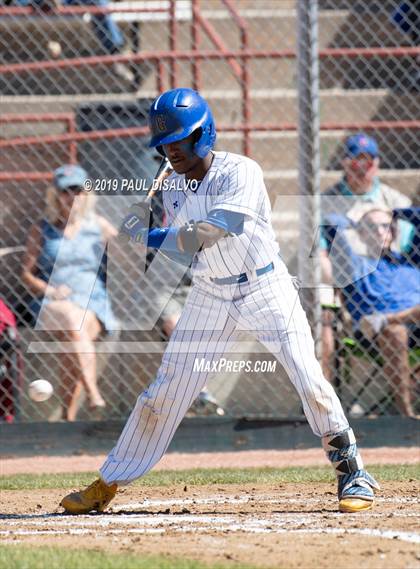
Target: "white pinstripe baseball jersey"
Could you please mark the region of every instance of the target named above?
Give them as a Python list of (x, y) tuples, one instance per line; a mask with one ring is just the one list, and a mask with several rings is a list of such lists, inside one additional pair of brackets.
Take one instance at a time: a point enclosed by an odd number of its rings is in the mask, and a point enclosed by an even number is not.
[(163, 203), (168, 219), (168, 224), (177, 227), (183, 225), (187, 222), (204, 220), (212, 210), (221, 209), (245, 214), (243, 232), (239, 235), (227, 236), (212, 247), (204, 250), (196, 255), (192, 267), (193, 276), (218, 277), (226, 277), (246, 272), (250, 274), (256, 269), (266, 266), (277, 257), (279, 250), (271, 224), (271, 207), (260, 166), (253, 159), (227, 152), (214, 152), (214, 158), (211, 166), (206, 175), (197, 188), (185, 181), (185, 176), (174, 173), (167, 180), (168, 190), (163, 192)]

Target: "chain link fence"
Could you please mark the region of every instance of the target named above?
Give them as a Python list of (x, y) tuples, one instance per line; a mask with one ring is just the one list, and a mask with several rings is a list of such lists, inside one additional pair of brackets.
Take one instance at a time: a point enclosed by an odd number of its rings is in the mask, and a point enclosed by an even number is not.
[[(143, 198), (159, 164), (148, 146), (147, 110), (158, 93), (173, 87), (194, 87), (208, 99), (215, 116), (219, 149), (248, 154), (262, 165), (273, 208), (273, 223), (285, 262), (302, 280), (302, 298), (310, 315), (326, 377), (335, 385), (347, 411), (354, 415), (419, 413), (418, 372), (418, 291), (419, 219), (413, 206), (418, 205), (420, 163), (418, 153), (420, 93), (419, 9), (415, 2), (367, 1), (221, 0), (138, 0), (118, 2), (103, 0), (9, 0), (0, 2), (0, 98), (1, 152), (0, 296), (15, 314), (23, 363), (16, 356), (13, 316), (1, 316), (0, 418), (10, 421), (112, 418), (126, 418), (140, 392), (153, 380), (164, 348), (191, 285), (180, 266), (103, 236), (111, 235), (132, 204)], [(273, 357), (248, 337), (243, 352), (226, 358), (251, 364), (247, 371), (235, 364), (216, 373), (190, 414), (208, 413), (251, 418), (302, 416), (302, 406), (279, 364), (272, 369)], [(49, 272), (40, 250), (48, 239), (59, 245), (67, 239), (57, 259), (68, 266), (68, 279), (60, 284), (71, 287), (76, 267), (90, 259), (92, 277), (85, 290), (108, 290), (112, 306), (101, 313), (104, 325), (86, 318), (83, 301), (75, 299), (73, 309), (37, 320), (41, 292), (58, 294), (33, 280)], [(89, 215), (84, 220), (83, 240), (59, 233), (50, 207), (54, 205), (53, 172), (65, 164), (81, 164), (92, 182), (88, 208), (109, 223)], [(392, 225), (392, 249), (405, 258), (383, 255), (383, 248), (368, 251), (361, 221), (367, 219), (373, 232)], [(55, 387), (53, 398), (36, 404), (27, 397), (27, 384), (40, 377), (49, 380)], [(380, 307), (369, 282), (379, 269), (392, 270), (394, 287), (381, 284), (384, 301)], [(344, 140), (359, 132), (365, 133), (358, 152), (350, 150)], [(154, 203), (155, 224), (165, 223), (158, 195)], [(356, 281), (369, 284), (361, 291), (355, 285), (353, 262), (364, 269)], [(400, 316), (363, 319), (372, 314), (388, 314), (387, 307)], [(379, 155), (367, 147), (374, 139)], [(377, 263), (366, 270), (367, 258)], [(377, 233), (372, 242), (384, 245)]]

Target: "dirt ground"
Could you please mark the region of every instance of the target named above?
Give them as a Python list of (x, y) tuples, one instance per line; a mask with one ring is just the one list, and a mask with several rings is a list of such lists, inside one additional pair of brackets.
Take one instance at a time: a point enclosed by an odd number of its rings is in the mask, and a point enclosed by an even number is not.
[(3, 513), (0, 517), (0, 536), (3, 542), (79, 547), (140, 554), (161, 554), (212, 562), (232, 562), (232, 567), (246, 563), (261, 567), (282, 568), (355, 568), (414, 569), (419, 566), (420, 556), (418, 525), (419, 507), (417, 502), (418, 488), (414, 482), (397, 484), (385, 483), (374, 509), (363, 514), (346, 515), (337, 513), (335, 484), (319, 484), (310, 487), (302, 484), (184, 487), (144, 489), (131, 486), (119, 492), (107, 513), (82, 516), (63, 515), (57, 505), (67, 490), (15, 491), (2, 492)]
[[(348, 515), (337, 513), (336, 484), (227, 485), (195, 487), (145, 488), (130, 486), (120, 490), (107, 513), (82, 516), (64, 515), (58, 505), (62, 496), (70, 490), (3, 491), (1, 496), (0, 537), (3, 543), (53, 544), (58, 546), (81, 547), (140, 554), (155, 554), (232, 564), (232, 569), (245, 563), (264, 568), (372, 568), (415, 569), (420, 567), (420, 550), (418, 486), (415, 481), (400, 483), (384, 482), (374, 508), (362, 514)], [(280, 451), (266, 452), (245, 451), (231, 454), (191, 455), (168, 455), (159, 465), (163, 468), (192, 468), (196, 466), (278, 466), (306, 464), (326, 464), (322, 452), (310, 451)], [(419, 461), (418, 450), (377, 449), (363, 453), (367, 463)], [(95, 470), (102, 457), (85, 457), (73, 456), (69, 462), (56, 460), (55, 467), (61, 471), (78, 470), (84, 465), (86, 470)], [(26, 467), (16, 459), (2, 460), (2, 473), (42, 471), (40, 466), (25, 459)], [(43, 461), (43, 471), (52, 471), (52, 456)]]

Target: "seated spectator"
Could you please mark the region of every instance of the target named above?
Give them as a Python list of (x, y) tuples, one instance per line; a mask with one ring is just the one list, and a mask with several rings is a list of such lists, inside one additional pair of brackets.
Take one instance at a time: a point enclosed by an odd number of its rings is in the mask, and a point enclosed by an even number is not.
[[(344, 157), (342, 161), (343, 173), (342, 179), (323, 193), (321, 199), (322, 218), (332, 214), (346, 215), (352, 208), (365, 204), (376, 205), (392, 209), (408, 207), (411, 203), (410, 199), (396, 190), (381, 182), (378, 176), (380, 162), (378, 145), (375, 139), (363, 133), (359, 133), (349, 137), (344, 143)], [(332, 367), (331, 362), (334, 349), (334, 340), (332, 326), (334, 315), (328, 310), (323, 310), (322, 344), (322, 361), (323, 371), (328, 380), (332, 380)], [(399, 239), (392, 243), (392, 247), (397, 251), (406, 251), (410, 245), (413, 232), (413, 226), (405, 220), (398, 221), (399, 229)], [(322, 282), (326, 285), (332, 286), (332, 267), (328, 255), (326, 238), (322, 234), (320, 244), (320, 257), (322, 273)], [(360, 239), (358, 232), (353, 230), (351, 237), (353, 249), (359, 253), (366, 253), (366, 246)]]
[[(91, 18), (92, 28), (97, 38), (107, 54), (117, 54), (121, 52), (125, 43), (123, 35), (112, 13), (105, 13), (103, 14), (92, 14)], [(87, 6), (108, 7), (110, 4), (109, 0), (15, 0), (17, 5), (24, 6), (31, 6), (35, 8), (47, 11), (64, 6)], [(134, 79), (134, 75), (127, 65), (120, 63), (115, 63), (113, 69), (116, 74), (131, 83)], [(47, 46), (52, 57), (57, 59), (61, 54), (61, 45), (54, 41), (49, 41)]]
[(72, 421), (76, 419), (79, 396), (83, 386), (86, 390), (91, 410), (101, 409), (106, 406), (97, 385), (95, 348), (93, 343), (103, 330), (112, 331), (118, 328), (100, 272), (105, 242), (117, 235), (116, 229), (105, 219), (94, 213), (93, 204), (94, 196), (84, 192), (83, 186), (88, 174), (78, 165), (65, 165), (54, 171), (54, 186), (48, 189), (46, 218), (30, 227), (22, 275), (23, 281), (35, 297), (29, 307), (37, 319), (37, 329), (52, 330), (57, 339), (72, 343), (71, 353), (60, 353), (62, 400), (65, 419)]
[[(408, 348), (420, 340), (420, 270), (407, 256), (392, 250), (391, 245), (397, 237), (397, 228), (391, 209), (366, 205), (352, 211), (351, 217), (331, 214), (327, 217), (328, 224), (326, 233), (335, 282), (341, 290), (345, 306), (352, 318), (356, 338), (362, 341), (374, 342), (379, 348), (384, 360), (383, 372), (393, 389), (395, 404), (402, 415), (412, 417), (416, 415), (413, 407)], [(352, 226), (356, 229), (361, 240), (366, 244), (367, 254), (362, 256), (354, 251), (353, 246), (346, 236), (346, 230)]]

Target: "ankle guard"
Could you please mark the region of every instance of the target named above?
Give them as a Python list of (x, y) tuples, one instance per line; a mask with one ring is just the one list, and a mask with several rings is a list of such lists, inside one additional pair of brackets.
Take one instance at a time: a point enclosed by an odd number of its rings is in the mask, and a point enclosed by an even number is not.
[(338, 477), (363, 469), (363, 462), (357, 448), (356, 441), (353, 430), (350, 427), (348, 430), (328, 436), (322, 438), (323, 447), (329, 459), (334, 467)]

